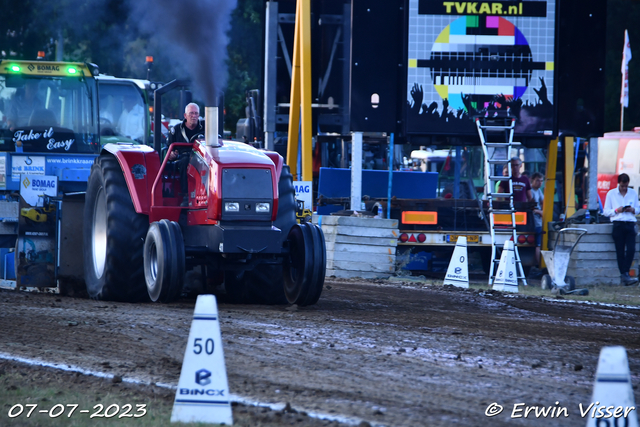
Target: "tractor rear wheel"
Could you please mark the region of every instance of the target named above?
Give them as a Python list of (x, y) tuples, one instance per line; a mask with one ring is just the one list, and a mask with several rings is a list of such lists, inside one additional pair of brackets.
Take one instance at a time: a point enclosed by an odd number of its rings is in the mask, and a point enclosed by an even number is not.
[(259, 264), (252, 270), (246, 272), (244, 285), (251, 303), (258, 304), (274, 305), (287, 304), (287, 299), (285, 295), (282, 276), (283, 274), (283, 268), (281, 264)]
[(109, 154), (103, 154), (94, 161), (88, 183), (85, 203), (83, 229), (85, 283), (89, 296), (96, 299), (134, 302), (148, 300), (143, 271), (143, 246), (148, 224), (147, 216), (136, 213), (120, 166), (116, 158)]

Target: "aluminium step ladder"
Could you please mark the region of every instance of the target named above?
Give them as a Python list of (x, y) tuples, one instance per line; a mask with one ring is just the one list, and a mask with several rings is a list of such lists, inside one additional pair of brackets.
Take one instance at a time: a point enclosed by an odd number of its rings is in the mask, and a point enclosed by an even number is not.
[[(489, 285), (492, 286), (500, 259), (498, 255), (497, 236), (507, 235), (513, 240), (518, 279), (526, 286), (527, 284), (517, 246), (516, 224), (511, 164), (511, 148), (520, 146), (519, 142), (513, 142), (515, 123), (516, 118), (502, 115), (494, 117), (475, 117), (475, 121), (480, 138), (485, 160), (485, 192), (488, 203), (488, 210), (490, 222), (491, 246), (491, 259), (489, 277)], [(508, 180), (508, 193), (497, 193), (496, 182)], [(507, 164), (508, 175), (494, 175), (495, 165), (502, 165)], [(495, 224), (496, 215), (511, 217), (510, 224)], [(493, 198), (508, 198), (508, 202), (496, 202)], [(503, 141), (499, 140), (502, 135)]]

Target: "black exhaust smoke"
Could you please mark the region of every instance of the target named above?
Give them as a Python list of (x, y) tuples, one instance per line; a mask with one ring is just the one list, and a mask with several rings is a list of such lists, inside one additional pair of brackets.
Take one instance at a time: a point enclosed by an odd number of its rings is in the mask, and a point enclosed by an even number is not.
[(175, 62), (176, 69), (182, 68), (190, 75), (196, 90), (195, 97), (204, 100), (206, 105), (217, 106), (217, 99), (224, 89), (227, 81), (227, 47), (229, 40), (227, 34), (231, 26), (231, 15), (237, 4), (237, 0), (185, 0), (178, 2), (171, 0), (132, 0), (130, 3), (141, 29), (156, 39), (158, 45), (165, 46), (171, 51), (170, 56)]

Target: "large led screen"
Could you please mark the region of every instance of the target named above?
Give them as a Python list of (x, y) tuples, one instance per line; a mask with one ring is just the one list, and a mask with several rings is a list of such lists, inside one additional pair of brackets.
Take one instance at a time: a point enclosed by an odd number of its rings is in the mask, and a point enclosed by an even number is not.
[(516, 118), (516, 134), (536, 136), (552, 136), (555, 132), (554, 71), (556, 0), (466, 2), (434, 0), (410, 0), (408, 46), (407, 103), (407, 132), (413, 134), (463, 134), (477, 132), (471, 117), (482, 116), (510, 115)]

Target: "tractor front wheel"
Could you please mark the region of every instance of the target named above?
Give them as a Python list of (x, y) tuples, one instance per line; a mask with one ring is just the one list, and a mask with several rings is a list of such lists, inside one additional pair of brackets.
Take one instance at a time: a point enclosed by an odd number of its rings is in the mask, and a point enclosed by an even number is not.
[(154, 302), (159, 301), (165, 303), (173, 301), (180, 296), (185, 273), (185, 259), (184, 244), (180, 229), (177, 223), (164, 219), (159, 222), (152, 223), (148, 230), (144, 246), (144, 274), (149, 298)]
[(326, 252), (324, 239), (321, 231), (315, 224), (304, 223), (295, 225), (291, 230), (288, 237), (289, 243), (289, 255), (285, 259), (283, 267), (284, 279), (284, 287), (286, 298), (290, 303), (303, 306), (316, 304), (323, 289), (326, 267)]

